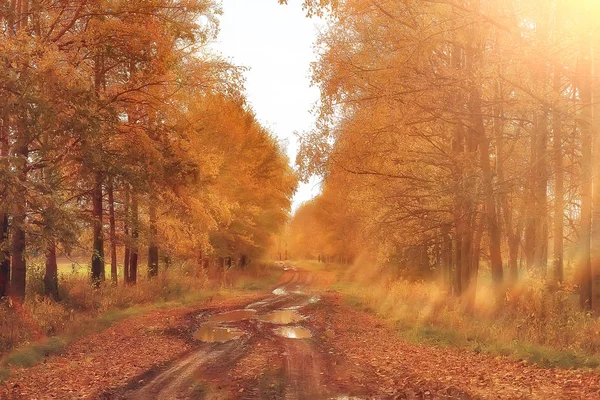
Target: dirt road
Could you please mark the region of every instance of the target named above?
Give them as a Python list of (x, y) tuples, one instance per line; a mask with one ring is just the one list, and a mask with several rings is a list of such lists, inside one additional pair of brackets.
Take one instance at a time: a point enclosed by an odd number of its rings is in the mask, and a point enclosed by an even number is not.
[(311, 337), (316, 332), (309, 319), (303, 313), (307, 308), (321, 301), (320, 296), (310, 290), (312, 274), (287, 266), (283, 282), (268, 296), (241, 309), (197, 314), (193, 319), (196, 330), (194, 336), (199, 342), (197, 348), (156, 373), (134, 382), (124, 392), (110, 396), (127, 399), (228, 398), (234, 394), (238, 398), (246, 399), (263, 398), (308, 399), (329, 398), (332, 394), (322, 382), (323, 370), (322, 357)]
[(339, 294), (323, 289), (324, 272), (314, 273), (282, 266), (287, 269), (280, 284), (269, 294), (217, 299), (201, 306), (162, 310), (143, 316), (130, 318), (110, 328), (72, 344), (62, 354), (50, 357), (41, 365), (16, 371), (0, 390), (2, 399), (357, 399), (480, 399), (600, 399), (600, 375), (593, 372), (544, 369), (506, 358), (476, 353), (458, 348), (443, 348), (406, 342), (390, 327), (373, 315), (348, 306)]
[(558, 370), (546, 370), (504, 358), (477, 354), (458, 349), (446, 349), (406, 343), (373, 316), (345, 306), (335, 293), (317, 293), (310, 284), (315, 274), (285, 266), (288, 270), (281, 285), (269, 296), (238, 310), (213, 310), (208, 313), (199, 313), (194, 318), (195, 337), (201, 341), (194, 350), (160, 370), (133, 383), (115, 397), (126, 399), (191, 399), (195, 398), (218, 399), (291, 399), (442, 398), (462, 399), (479, 398), (569, 398), (600, 398), (600, 380), (597, 374)]

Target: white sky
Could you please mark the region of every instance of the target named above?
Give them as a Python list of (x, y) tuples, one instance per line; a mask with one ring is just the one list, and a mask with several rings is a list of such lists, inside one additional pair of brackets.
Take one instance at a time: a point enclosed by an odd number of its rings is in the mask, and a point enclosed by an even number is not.
[[(289, 0), (289, 5), (279, 5), (277, 0), (222, 0), (224, 12), (221, 21), (219, 37), (213, 47), (236, 65), (251, 68), (246, 73), (246, 87), (247, 97), (260, 122), (275, 133), (280, 139), (286, 139), (289, 144), (287, 151), (291, 164), (295, 162), (298, 145), (294, 132), (302, 132), (312, 129), (314, 118), (309, 112), (319, 97), (318, 89), (310, 86), (310, 62), (317, 60), (312, 48), (317, 36), (317, 21), (306, 18), (301, 6), (302, 0)], [(293, 208), (294, 212), (301, 203), (317, 195), (321, 191), (316, 178), (308, 184), (301, 184), (294, 198)]]

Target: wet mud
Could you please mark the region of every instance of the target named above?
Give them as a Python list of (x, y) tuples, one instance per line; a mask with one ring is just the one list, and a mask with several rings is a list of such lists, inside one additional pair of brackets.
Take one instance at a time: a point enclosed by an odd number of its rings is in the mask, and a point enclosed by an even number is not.
[[(199, 314), (193, 321), (198, 324), (192, 335), (198, 343), (198, 349), (187, 356), (155, 372), (137, 385), (131, 386), (117, 398), (129, 399), (216, 398), (229, 398), (252, 399), (256, 398), (281, 399), (318, 399), (335, 398), (322, 383), (322, 357), (312, 343), (311, 321), (301, 313), (304, 308), (313, 306), (321, 300), (318, 294), (311, 292), (309, 285), (311, 278), (309, 273), (284, 264), (284, 281), (265, 298), (247, 305), (245, 309), (227, 310), (211, 315)], [(228, 374), (247, 377), (242, 381), (231, 378)], [(258, 371), (249, 371), (256, 367)]]

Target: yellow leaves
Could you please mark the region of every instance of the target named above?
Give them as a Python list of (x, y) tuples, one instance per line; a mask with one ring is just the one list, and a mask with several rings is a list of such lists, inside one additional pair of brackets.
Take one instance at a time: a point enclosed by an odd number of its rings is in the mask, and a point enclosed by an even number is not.
[[(194, 96), (195, 101), (191, 103), (185, 118), (193, 123), (189, 125), (189, 146), (186, 150), (191, 156), (209, 176), (210, 180), (203, 180), (203, 184), (209, 184), (214, 196), (206, 206), (215, 212), (214, 217), (219, 227), (212, 235), (216, 251), (230, 251), (251, 254), (265, 250), (268, 243), (263, 239), (279, 228), (284, 221), (296, 183), (293, 173), (275, 140), (256, 121), (254, 116), (242, 103), (224, 96), (214, 95)], [(270, 215), (282, 215), (273, 219)]]
[[(268, 245), (263, 238), (282, 224), (286, 218), (274, 218), (278, 222), (273, 225), (273, 219), (264, 216), (279, 213), (285, 215), (296, 182), (290, 182), (291, 170), (272, 137), (254, 120), (254, 115), (245, 109), (240, 103), (221, 95), (195, 94), (190, 93), (180, 99), (183, 103), (180, 126), (185, 126), (184, 140), (175, 147), (177, 157), (181, 160), (186, 160), (198, 168), (199, 180), (185, 190), (185, 203), (188, 214), (184, 219), (192, 226), (198, 226), (202, 232), (209, 234), (211, 244), (217, 254), (226, 255), (230, 252), (251, 255), (261, 251)], [(202, 215), (203, 224), (195, 220)]]
[[(287, 160), (270, 134), (260, 126), (242, 94), (243, 80), (240, 69), (217, 57), (195, 50), (215, 34), (220, 5), (214, 0), (107, 0), (109, 1), (44, 3), (25, 22), (14, 35), (8, 25), (0, 45), (0, 94), (12, 133), (21, 133), (11, 126), (23, 123), (31, 162), (37, 164), (29, 176), (33, 183), (24, 189), (32, 192), (55, 191), (56, 196), (31, 192), (30, 207), (59, 208), (55, 215), (72, 215), (71, 225), (85, 228), (89, 221), (74, 211), (88, 208), (90, 174), (115, 181), (117, 232), (126, 219), (124, 187), (131, 189), (140, 201), (140, 241), (147, 238), (148, 202), (159, 202), (158, 218), (165, 249), (179, 254), (193, 252), (197, 246), (209, 250), (211, 235), (226, 237), (218, 251), (258, 253), (266, 247), (265, 239), (286, 220), (296, 181)], [(54, 229), (36, 228), (57, 236), (57, 242), (73, 238)], [(49, 169), (59, 186), (43, 182)], [(78, 232), (80, 244), (85, 245), (91, 238)], [(27, 248), (45, 247), (43, 239)], [(12, 136), (8, 143), (17, 143)]]

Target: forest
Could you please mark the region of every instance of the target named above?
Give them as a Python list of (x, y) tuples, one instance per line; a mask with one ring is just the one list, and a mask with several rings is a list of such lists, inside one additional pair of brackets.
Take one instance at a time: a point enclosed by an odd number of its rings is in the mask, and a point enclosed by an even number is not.
[(83, 254), (92, 286), (136, 285), (141, 270), (149, 280), (175, 262), (190, 259), (201, 264), (244, 265), (262, 253), (286, 219), (297, 179), (278, 141), (257, 120), (244, 98), (242, 71), (204, 48), (217, 32), (219, 5), (211, 1), (166, 2), (162, 1), (21, 1), (7, 1), (1, 3), (0, 80), (0, 147), (2, 260), (0, 270), (0, 296), (8, 295), (13, 302), (35, 301), (36, 294), (60, 301), (58, 261)]
[(593, 1), (430, 1), (374, 2), (349, 0), (336, 4), (334, 21), (319, 40), (320, 59), (313, 67), (313, 79), (321, 93), (317, 127), (303, 136), (303, 146), (298, 161), (302, 175), (319, 174), (324, 176), (324, 193), (298, 211), (290, 227), (290, 245), (301, 257), (315, 258), (319, 255), (348, 263), (364, 255), (413, 275), (444, 279), (452, 295), (459, 296), (473, 291), (481, 271), (500, 290), (527, 277), (544, 282), (550, 289), (578, 291), (581, 308), (599, 310), (600, 234), (600, 109), (596, 97), (600, 95), (598, 68), (600, 37), (597, 22), (600, 5)]
[[(251, 65), (239, 65), (212, 48), (231, 0), (0, 0), (0, 365), (0, 398), (194, 399), (473, 398), (600, 398), (600, 11), (598, 0), (261, 0), (240, 31), (271, 26), (261, 15), (270, 8), (301, 11), (303, 20), (316, 21), (315, 61), (306, 67), (319, 96), (312, 108), (314, 126), (295, 133), (299, 146), (295, 161), (289, 158), (290, 138), (275, 131), (251, 101)], [(301, 187), (318, 178), (320, 194), (301, 204), (293, 203)], [(274, 46), (272, 64), (280, 57)]]

